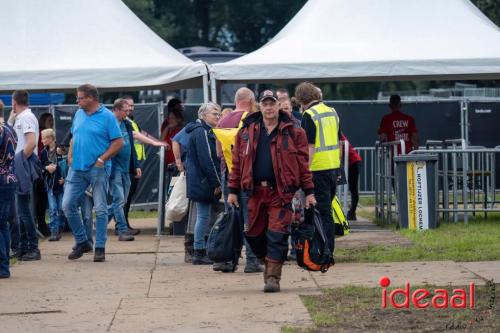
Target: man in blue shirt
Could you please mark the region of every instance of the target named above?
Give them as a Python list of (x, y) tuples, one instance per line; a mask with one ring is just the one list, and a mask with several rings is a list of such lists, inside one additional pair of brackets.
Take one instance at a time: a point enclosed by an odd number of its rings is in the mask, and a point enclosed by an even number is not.
[(110, 179), (111, 192), (112, 196), (112, 211), (115, 218), (116, 226), (119, 236), (119, 241), (133, 241), (134, 237), (130, 232), (127, 223), (124, 211), (125, 201), (128, 195), (131, 185), (131, 176), (141, 178), (141, 170), (138, 163), (136, 151), (133, 144), (133, 129), (130, 121), (126, 119), (130, 106), (126, 99), (120, 98), (115, 101), (113, 108), (113, 112), (118, 122), (123, 139), (124, 144), (120, 151), (112, 158), (112, 167)]
[(72, 137), (68, 157), (68, 163), (70, 167), (66, 180), (66, 185), (63, 200), (63, 209), (75, 238), (76, 244), (67, 259), (74, 260), (80, 258), (83, 254), (92, 250), (92, 246), (89, 241), (79, 211), (79, 204), (88, 186), (91, 185), (93, 192), (93, 197), (96, 214), (96, 239), (94, 257), (94, 261), (105, 261), (105, 246), (107, 234), (107, 195), (111, 165), (110, 159), (123, 147), (123, 138), (116, 119), (111, 111), (99, 103), (99, 96), (96, 86), (85, 84), (77, 88), (77, 102), (80, 107), (75, 114), (71, 130)]

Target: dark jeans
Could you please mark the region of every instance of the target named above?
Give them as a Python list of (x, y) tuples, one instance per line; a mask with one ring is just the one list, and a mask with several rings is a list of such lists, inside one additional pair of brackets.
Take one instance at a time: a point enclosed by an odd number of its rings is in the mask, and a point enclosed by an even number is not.
[(16, 204), (15, 199), (15, 192), (14, 195), (14, 200), (11, 201), (11, 207), (10, 216), (8, 220), (9, 224), (10, 236), (10, 247), (13, 252), (17, 251), (20, 245), (20, 225), (18, 217)]
[(20, 250), (24, 252), (31, 251), (38, 251), (38, 239), (35, 222), (31, 210), (31, 194), (17, 194), (16, 197), (17, 210), (19, 218), (20, 226)]
[(34, 196), (33, 196), (35, 215), (35, 220), (39, 231), (44, 234), (48, 233), (49, 229), (46, 220), (46, 211), (48, 207), (48, 196), (44, 180), (43, 178), (40, 178), (34, 182)]
[(334, 240), (334, 223), (332, 213), (332, 201), (335, 196), (336, 191), (338, 170), (333, 168), (332, 170), (316, 171), (312, 172), (315, 189), (314, 188), (315, 197), (317, 201), (317, 205), (316, 207), (321, 216), (324, 230), (328, 238), (329, 246), (333, 253), (335, 245)]
[(128, 215), (133, 198), (138, 186), (138, 184), (140, 179), (136, 179), (134, 175), (130, 175), (130, 187), (128, 197), (126, 203), (124, 207), (124, 212), (127, 225), (130, 229), (130, 224), (129, 222)]
[(351, 203), (350, 212), (355, 213), (358, 204), (359, 198), (358, 184), (359, 180), (359, 174), (360, 166), (361, 162), (356, 162), (349, 166), (348, 184), (350, 193), (351, 193)]
[(9, 228), (7, 222), (10, 216), (11, 216), (12, 204), (14, 200), (16, 185), (14, 184), (8, 184), (6, 185), (1, 185), (0, 188), (0, 275), (6, 276), (10, 275), (9, 266), (10, 239), (10, 235)]

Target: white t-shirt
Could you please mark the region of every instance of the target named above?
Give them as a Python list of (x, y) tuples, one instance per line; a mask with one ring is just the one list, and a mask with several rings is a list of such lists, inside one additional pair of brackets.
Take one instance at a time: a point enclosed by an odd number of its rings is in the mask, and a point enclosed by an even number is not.
[(36, 117), (29, 108), (18, 115), (15, 120), (13, 127), (17, 136), (17, 142), (16, 153), (17, 153), (23, 150), (26, 144), (25, 135), (27, 133), (35, 133), (35, 147), (34, 152), (37, 156), (38, 152), (39, 127), (38, 122)]

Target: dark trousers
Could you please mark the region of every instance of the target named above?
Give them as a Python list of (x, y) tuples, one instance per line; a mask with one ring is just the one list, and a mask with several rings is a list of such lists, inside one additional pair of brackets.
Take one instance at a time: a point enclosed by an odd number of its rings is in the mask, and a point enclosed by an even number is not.
[(315, 187), (314, 191), (317, 202), (316, 208), (319, 212), (321, 216), (324, 230), (328, 238), (329, 247), (333, 253), (335, 244), (334, 241), (334, 223), (332, 213), (332, 201), (335, 196), (336, 191), (338, 170), (336, 169), (330, 170), (316, 171), (312, 172), (314, 185)]
[(9, 269), (9, 261), (10, 239), (10, 235), (9, 228), (7, 222), (10, 216), (11, 216), (12, 202), (14, 202), (15, 188), (15, 184), (7, 184), (5, 185), (0, 185), (0, 275), (7, 276), (10, 274)]
[(38, 239), (35, 222), (31, 210), (31, 195), (29, 194), (22, 195), (17, 193), (16, 198), (17, 202), (17, 210), (19, 218), (20, 226), (20, 248), (22, 252), (34, 251), (38, 251)]
[(359, 176), (360, 166), (361, 162), (356, 162), (349, 166), (348, 182), (349, 190), (351, 194), (351, 203), (350, 212), (355, 213), (358, 204), (359, 198), (358, 184), (359, 180)]
[[(15, 199), (11, 201), (11, 206), (10, 215), (8, 220), (9, 224), (10, 238), (10, 248), (14, 253), (19, 248), (20, 238), (20, 225), (18, 217), (16, 204)], [(14, 199), (15, 197), (15, 192), (14, 194)]]
[(48, 207), (48, 196), (43, 178), (38, 178), (34, 183), (34, 195), (33, 197), (35, 213), (35, 220), (39, 231), (46, 236), (51, 233), (46, 222), (46, 211)]
[(133, 200), (135, 192), (136, 192), (138, 185), (140, 179), (135, 178), (135, 176), (131, 174), (130, 177), (130, 181), (131, 183), (129, 192), (128, 197), (126, 203), (124, 207), (124, 212), (127, 225), (130, 229), (130, 226), (128, 216), (132, 200)]

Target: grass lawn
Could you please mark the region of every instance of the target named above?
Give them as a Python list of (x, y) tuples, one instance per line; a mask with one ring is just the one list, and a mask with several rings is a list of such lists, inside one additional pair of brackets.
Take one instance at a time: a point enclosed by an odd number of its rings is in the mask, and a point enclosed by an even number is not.
[[(423, 309), (416, 309), (411, 302), (408, 309), (381, 308), (381, 300), (382, 288), (374, 288), (350, 286), (332, 289), (326, 289), (322, 295), (306, 296), (302, 297), (303, 302), (310, 313), (314, 323), (314, 327), (304, 328), (283, 327), (282, 332), (308, 333), (313, 332), (438, 332), (454, 330), (469, 332), (500, 332), (500, 285), (489, 284), (485, 286), (476, 286), (475, 299), (476, 304), (474, 309), (455, 309), (451, 308), (443, 309), (437, 309), (430, 307)], [(447, 289), (450, 296), (453, 295), (453, 287), (443, 286), (439, 288)], [(433, 294), (437, 286), (424, 286)], [(412, 285), (410, 293), (419, 287)], [(388, 296), (392, 289), (388, 288)], [(403, 302), (399, 298), (397, 302)]]
[(154, 211), (130, 211), (129, 214), (129, 218), (135, 219), (136, 218), (156, 218), (158, 217), (158, 213), (155, 209)]
[[(351, 249), (336, 249), (336, 262), (386, 262), (440, 260), (467, 261), (481, 261), (500, 260), (500, 213), (489, 213), (486, 221), (483, 214), (479, 214), (475, 217), (470, 216), (468, 225), (463, 222), (441, 222), (439, 227), (435, 229), (422, 231), (397, 230), (395, 223), (385, 224), (375, 219), (375, 223), (384, 228), (391, 230), (412, 241), (412, 246), (373, 246), (365, 248)], [(364, 206), (359, 208), (357, 215), (374, 221), (374, 206)], [(369, 202), (373, 197), (364, 197), (365, 201)]]

